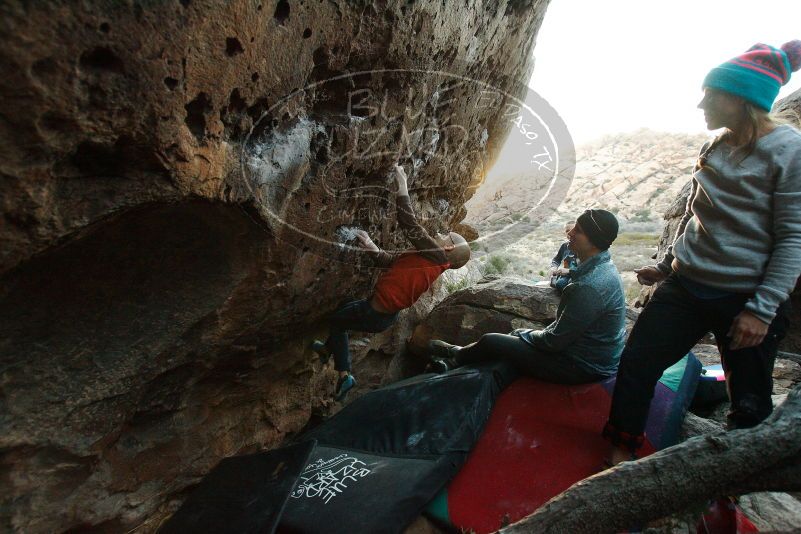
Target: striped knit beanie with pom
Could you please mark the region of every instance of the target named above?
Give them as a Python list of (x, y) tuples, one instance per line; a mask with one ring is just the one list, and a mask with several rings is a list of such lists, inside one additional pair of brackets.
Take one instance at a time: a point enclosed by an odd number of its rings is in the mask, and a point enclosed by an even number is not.
[(780, 49), (760, 43), (756, 44), (744, 53), (712, 69), (705, 78), (702, 86), (716, 89), (739, 96), (766, 111), (770, 111), (782, 85), (789, 81), (791, 72), (801, 69), (801, 40), (794, 40), (784, 44)]

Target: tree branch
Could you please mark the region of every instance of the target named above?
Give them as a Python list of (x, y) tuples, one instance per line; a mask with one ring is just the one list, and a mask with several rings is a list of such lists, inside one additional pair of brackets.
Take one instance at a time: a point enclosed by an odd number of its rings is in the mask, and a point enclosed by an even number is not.
[(770, 490), (793, 491), (801, 484), (801, 388), (797, 387), (766, 421), (754, 428), (724, 432), (716, 424), (688, 416), (689, 432), (694, 427), (707, 433), (634, 462), (625, 462), (611, 469), (579, 482), (544, 505), (530, 516), (501, 531), (506, 533), (575, 532), (613, 532), (667, 516), (719, 496)]

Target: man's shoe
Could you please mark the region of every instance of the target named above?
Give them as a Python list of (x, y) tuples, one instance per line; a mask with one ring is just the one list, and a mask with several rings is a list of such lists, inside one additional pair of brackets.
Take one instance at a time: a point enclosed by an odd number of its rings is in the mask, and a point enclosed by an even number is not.
[(441, 374), (447, 373), (449, 371), (458, 367), (458, 365), (453, 358), (438, 358), (433, 360), (429, 366), (430, 372)]
[(439, 340), (435, 339), (429, 341), (428, 347), (430, 356), (434, 359), (439, 358), (453, 358), (454, 354), (454, 349), (458, 349), (462, 347)]
[(329, 360), (331, 356), (331, 353), (327, 347), (324, 342), (318, 340), (314, 340), (311, 346), (312, 350), (317, 353), (320, 359), (321, 363), (326, 364)]
[(354, 376), (350, 374), (339, 378), (336, 385), (335, 394), (335, 400), (339, 402), (343, 401), (351, 389), (356, 386), (356, 380)]

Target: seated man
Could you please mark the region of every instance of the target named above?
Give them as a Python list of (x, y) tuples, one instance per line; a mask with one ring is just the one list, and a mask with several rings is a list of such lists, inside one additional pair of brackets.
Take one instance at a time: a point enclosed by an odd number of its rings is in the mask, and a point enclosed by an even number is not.
[(569, 384), (587, 383), (600, 380), (615, 374), (625, 340), (625, 301), (621, 278), (611, 259), (608, 248), (617, 236), (618, 223), (614, 215), (608, 211), (595, 209), (584, 211), (568, 235), (570, 247), (578, 257), (580, 263), (562, 293), (555, 320), (543, 330), (519, 329), (508, 335), (496, 333), (484, 334), (478, 342), (462, 347), (432, 339), (429, 346), (434, 357), (433, 369), (442, 372), (462, 365), (491, 360), (505, 360), (527, 375), (551, 382)]
[(342, 402), (349, 390), (355, 386), (356, 380), (351, 374), (351, 358), (348, 345), (348, 330), (376, 333), (384, 331), (394, 323), (400, 310), (411, 307), (446, 269), (457, 269), (465, 265), (470, 257), (470, 249), (466, 240), (455, 232), (431, 237), (415, 218), (408, 193), (406, 175), (402, 167), (395, 165), (395, 177), (398, 188), (396, 201), (398, 222), (408, 240), (414, 245), (414, 249), (392, 255), (376, 246), (365, 231), (357, 231), (357, 237), (360, 246), (371, 255), (375, 264), (388, 270), (379, 277), (372, 296), (366, 299), (348, 302), (338, 307), (329, 317), (329, 335), (325, 343), (316, 340), (312, 347), (326, 362), (332, 353), (339, 376), (335, 391), (335, 399)]
[[(561, 292), (570, 280), (570, 270), (574, 269), (578, 266), (576, 255), (570, 248), (569, 241), (565, 241), (560, 247), (557, 253), (551, 261), (551, 278), (550, 285)], [(570, 221), (565, 224), (564, 230), (569, 240), (569, 234), (575, 225), (575, 221)]]

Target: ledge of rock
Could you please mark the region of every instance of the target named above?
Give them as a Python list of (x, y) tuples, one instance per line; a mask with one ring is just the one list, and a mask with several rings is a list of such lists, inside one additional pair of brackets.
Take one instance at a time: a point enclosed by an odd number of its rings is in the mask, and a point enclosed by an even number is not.
[[(477, 341), (484, 333), (507, 333), (518, 328), (542, 329), (555, 319), (560, 297), (558, 290), (523, 279), (511, 277), (489, 277), (480, 280), (474, 285), (452, 294), (436, 305), (432, 311), (415, 329), (409, 343), (410, 350), (419, 358), (426, 358), (428, 349), (427, 344), (430, 339), (440, 339), (459, 345), (465, 345)], [(626, 327), (629, 332), (638, 315), (637, 311), (626, 308)]]
[[(273, 447), (306, 426), (313, 412), (324, 410), (334, 377), (305, 349), (312, 337), (324, 334), (319, 320), (345, 296), (366, 296), (377, 274), (343, 246), (349, 225), (367, 229), (385, 249), (405, 246), (394, 221), (386, 173), (399, 155), (409, 170), (412, 200), (430, 232), (461, 223), (465, 204), (503, 143), (510, 125), (497, 106), (476, 106), (482, 87), (463, 80), (488, 82), (503, 95), (523, 95), (532, 66), (532, 48), (547, 5), (545, 0), (445, 3), (178, 0), (158, 2), (32, 2), (13, 0), (1, 4), (0, 155), (0, 377), (0, 530), (23, 532), (150, 532), (177, 507), (191, 487), (223, 457)], [(392, 332), (382, 350), (365, 353), (357, 363), (378, 377), (393, 365)], [(444, 125), (460, 125), (461, 138), (445, 132)], [(450, 72), (462, 81), (421, 74)]]
[(459, 345), (465, 345), (478, 340), (483, 334), (493, 332), (507, 333), (517, 328), (542, 328), (554, 320), (560, 296), (555, 288), (541, 287), (532, 282), (514, 278), (484, 279), (475, 285), (452, 294), (439, 303), (415, 330), (410, 342), (410, 350), (422, 357), (426, 355), (428, 341), (432, 339), (440, 339)]

